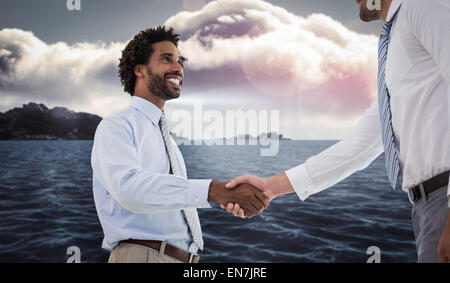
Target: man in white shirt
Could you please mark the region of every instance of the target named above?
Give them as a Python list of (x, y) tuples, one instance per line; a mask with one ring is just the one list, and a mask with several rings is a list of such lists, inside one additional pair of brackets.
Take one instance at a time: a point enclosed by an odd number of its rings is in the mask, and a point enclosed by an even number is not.
[[(285, 172), (265, 179), (247, 175), (235, 178), (226, 186), (231, 188), (238, 184), (249, 183), (262, 189), (270, 199), (282, 194), (295, 192), (302, 201), (311, 195), (327, 189), (357, 171), (365, 168), (384, 151), (386, 155), (388, 174), (392, 185), (401, 184), (404, 191), (408, 193), (413, 206), (412, 218), (419, 262), (450, 262), (450, 192), (449, 181), (450, 159), (450, 0), (381, 0), (381, 10), (369, 9), (374, 4), (372, 0), (356, 0), (360, 8), (360, 18), (365, 21), (381, 20), (385, 23), (379, 45), (379, 97), (366, 112), (355, 129), (348, 134), (344, 139), (300, 165)], [(244, 217), (245, 210), (240, 209), (238, 204), (228, 204), (226, 209), (237, 216)], [(398, 164), (400, 174), (394, 170)], [(402, 182), (398, 179), (396, 175), (402, 176)], [(393, 133), (389, 136), (389, 130)]]
[(211, 208), (209, 202), (227, 203), (232, 202), (242, 204), (252, 217), (268, 205), (268, 201), (262, 192), (250, 185), (241, 186), (232, 191), (225, 190), (224, 183), (217, 181), (187, 179), (186, 169), (183, 158), (175, 142), (168, 131), (164, 110), (165, 101), (179, 97), (184, 78), (183, 67), (184, 58), (180, 56), (177, 46), (179, 35), (175, 34), (172, 28), (167, 30), (163, 26), (139, 32), (127, 45), (123, 51), (119, 66), (119, 74), (124, 88), (132, 97), (129, 106), (103, 119), (96, 129), (91, 158), (93, 173), (93, 191), (96, 208), (104, 233), (103, 248), (112, 251), (108, 262), (198, 262), (197, 249), (203, 249), (203, 239), (196, 208)]

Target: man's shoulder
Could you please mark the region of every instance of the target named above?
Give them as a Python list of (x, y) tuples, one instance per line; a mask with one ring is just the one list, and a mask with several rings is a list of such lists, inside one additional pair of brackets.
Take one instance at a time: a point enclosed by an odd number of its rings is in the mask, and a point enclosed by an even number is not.
[(134, 119), (132, 118), (135, 114), (135, 108), (130, 105), (113, 113), (107, 116), (100, 122), (99, 126), (113, 125), (118, 126), (116, 125), (121, 125), (127, 127), (131, 126), (131, 121)]
[(103, 120), (110, 121), (122, 122), (129, 121), (134, 114), (135, 116), (136, 109), (131, 105), (129, 105), (126, 107), (116, 111), (109, 115), (104, 118)]
[(403, 0), (402, 3), (402, 8), (403, 10), (407, 10), (411, 13), (427, 13), (427, 11), (432, 11), (435, 9), (446, 8), (450, 8), (450, 2), (447, 0), (426, 0), (428, 1), (420, 0)]
[[(413, 6), (416, 5), (429, 6), (430, 4), (448, 4), (448, 0), (426, 0), (428, 1), (420, 0), (403, 0), (402, 2), (402, 6), (404, 5), (411, 6), (409, 5)], [(447, 6), (449, 5), (445, 5)]]

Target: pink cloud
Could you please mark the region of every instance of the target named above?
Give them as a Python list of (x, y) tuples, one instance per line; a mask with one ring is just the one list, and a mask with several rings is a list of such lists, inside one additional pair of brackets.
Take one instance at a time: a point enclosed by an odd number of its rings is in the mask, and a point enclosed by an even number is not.
[[(376, 52), (377, 40), (375, 36), (362, 35), (348, 29), (340, 23), (325, 15), (315, 14), (305, 18), (291, 13), (283, 9), (260, 0), (220, 0), (212, 2), (195, 12), (183, 12), (168, 19), (165, 24), (173, 27), (182, 35), (181, 50), (190, 60), (187, 69), (195, 78), (190, 83), (194, 85), (201, 84), (208, 87), (206, 82), (212, 80), (216, 82), (213, 87), (245, 82), (252, 85), (261, 95), (275, 98), (282, 96), (298, 96), (301, 107), (310, 112), (314, 111), (340, 118), (354, 117), (362, 113), (370, 104), (376, 95)], [(202, 72), (202, 76), (194, 76)], [(220, 72), (221, 77), (215, 77)]]

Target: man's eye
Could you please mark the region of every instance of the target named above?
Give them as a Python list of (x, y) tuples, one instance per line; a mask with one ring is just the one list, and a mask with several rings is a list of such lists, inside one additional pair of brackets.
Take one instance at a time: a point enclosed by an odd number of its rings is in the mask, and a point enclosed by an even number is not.
[(184, 68), (184, 63), (188, 61), (189, 60), (185, 57), (184, 56), (180, 56), (179, 60), (179, 64)]

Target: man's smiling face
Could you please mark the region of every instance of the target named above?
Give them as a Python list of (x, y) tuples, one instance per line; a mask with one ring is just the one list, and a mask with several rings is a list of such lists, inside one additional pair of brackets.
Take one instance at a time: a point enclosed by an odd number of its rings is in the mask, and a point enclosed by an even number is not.
[(179, 52), (176, 46), (170, 41), (164, 41), (153, 44), (153, 52), (147, 65), (147, 73), (144, 77), (148, 80), (147, 86), (150, 92), (156, 96), (166, 100), (177, 98), (180, 96), (182, 86), (184, 80), (183, 63), (185, 59), (179, 55)]

